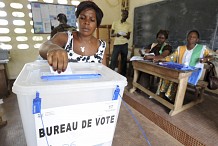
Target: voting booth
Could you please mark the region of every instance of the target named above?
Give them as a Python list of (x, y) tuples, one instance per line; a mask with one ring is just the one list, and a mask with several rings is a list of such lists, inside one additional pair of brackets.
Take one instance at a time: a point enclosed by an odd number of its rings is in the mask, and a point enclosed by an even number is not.
[(73, 73), (66, 75), (56, 75), (51, 73), (47, 61), (36, 61), (34, 62), (25, 64), (25, 65), (14, 83), (12, 90), (17, 96), (21, 116), (26, 140), (28, 146), (46, 146), (50, 145), (55, 146), (92, 146), (96, 145), (101, 146), (111, 146), (118, 116), (124, 88), (127, 84), (126, 78), (103, 65), (99, 63), (69, 63), (69, 67)]

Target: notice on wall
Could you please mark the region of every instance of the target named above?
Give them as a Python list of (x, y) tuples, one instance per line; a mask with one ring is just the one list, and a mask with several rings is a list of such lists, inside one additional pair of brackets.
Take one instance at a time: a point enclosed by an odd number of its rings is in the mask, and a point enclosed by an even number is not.
[(120, 105), (119, 100), (115, 100), (111, 101), (99, 102), (94, 103), (80, 104), (68, 106), (59, 107), (46, 109), (42, 109), (40, 114), (35, 114), (35, 122), (37, 145), (40, 146), (44, 145), (55, 146), (91, 146), (106, 143), (112, 141), (115, 129), (119, 111)]
[(34, 33), (38, 34), (42, 34), (47, 33), (45, 34), (51, 33), (52, 27), (55, 27), (59, 25), (59, 21), (57, 19), (57, 15), (61, 13), (65, 14), (67, 18), (67, 24), (70, 26), (76, 27), (76, 20), (75, 11), (76, 7), (72, 5), (55, 4), (38, 2), (31, 2), (31, 8), (33, 24)]

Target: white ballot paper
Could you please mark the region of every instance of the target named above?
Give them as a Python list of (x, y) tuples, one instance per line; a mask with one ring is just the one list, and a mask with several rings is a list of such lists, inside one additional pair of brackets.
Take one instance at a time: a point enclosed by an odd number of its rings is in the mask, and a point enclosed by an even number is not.
[(67, 68), (64, 72), (58, 73), (58, 72), (53, 70), (52, 66), (50, 66), (50, 70), (53, 75), (68, 75), (72, 74), (72, 71), (70, 65), (68, 64)]

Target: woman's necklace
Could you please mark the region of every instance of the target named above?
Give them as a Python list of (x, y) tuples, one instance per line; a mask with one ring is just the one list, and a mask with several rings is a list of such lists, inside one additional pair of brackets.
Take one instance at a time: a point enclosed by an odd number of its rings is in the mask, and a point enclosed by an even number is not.
[(81, 45), (82, 45), (84, 46), (80, 46), (80, 49), (82, 53), (82, 56), (85, 56), (85, 48), (86, 46), (90, 46), (92, 37), (87, 41), (83, 41), (82, 38), (81, 38), (79, 33), (78, 32), (78, 37), (81, 43)]
[(82, 53), (86, 52), (85, 51), (85, 47), (80, 47)]

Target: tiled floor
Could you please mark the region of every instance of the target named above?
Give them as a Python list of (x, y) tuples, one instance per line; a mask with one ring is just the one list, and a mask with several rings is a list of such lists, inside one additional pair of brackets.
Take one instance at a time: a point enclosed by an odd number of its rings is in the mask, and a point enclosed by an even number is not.
[[(218, 142), (218, 102), (218, 94), (214, 93), (208, 92), (210, 90), (207, 90), (204, 95), (204, 101), (178, 114), (173, 116), (169, 116), (170, 109), (169, 109), (158, 102), (154, 99), (150, 99), (146, 94), (140, 92), (136, 92), (132, 94), (128, 92), (125, 92), (124, 99), (126, 101), (138, 111), (140, 111), (143, 115), (162, 128), (183, 144), (188, 146), (192, 145), (196, 145), (217, 146)], [(188, 90), (185, 95), (185, 99), (193, 99), (193, 91)]]

